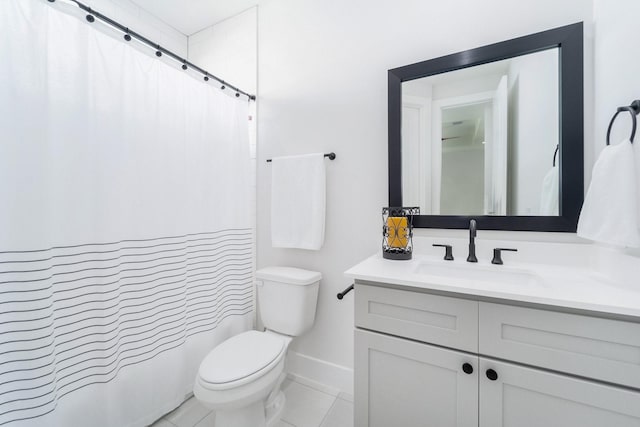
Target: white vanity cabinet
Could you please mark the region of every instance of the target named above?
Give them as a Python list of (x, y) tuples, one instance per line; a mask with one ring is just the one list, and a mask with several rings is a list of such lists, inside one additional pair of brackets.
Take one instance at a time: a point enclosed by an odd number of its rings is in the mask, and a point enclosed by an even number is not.
[[(478, 378), (477, 374), (478, 360), (477, 356), (364, 330), (356, 330), (355, 335), (356, 397), (356, 426), (385, 427), (457, 426), (464, 427), (478, 426)], [(473, 368), (472, 374), (467, 374), (461, 369), (465, 363)]]
[[(640, 426), (640, 392), (546, 371), (480, 357), (479, 394), (480, 401), (479, 426), (484, 427), (635, 427)], [(495, 380), (488, 379), (485, 374), (490, 368), (498, 375)], [(428, 422), (424, 426), (441, 426)]]
[(437, 427), (460, 426), (499, 427), (594, 426), (613, 427), (640, 426), (640, 323), (475, 300), (471, 297), (435, 295), (424, 289), (402, 290), (380, 284), (355, 282), (355, 427)]

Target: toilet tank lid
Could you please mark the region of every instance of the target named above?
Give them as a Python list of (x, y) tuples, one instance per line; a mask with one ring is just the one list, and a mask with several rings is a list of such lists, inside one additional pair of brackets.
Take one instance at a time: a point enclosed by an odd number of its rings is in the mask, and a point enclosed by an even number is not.
[(321, 273), (292, 267), (273, 266), (260, 269), (256, 271), (256, 278), (260, 280), (267, 280), (298, 285), (309, 285), (321, 280)]

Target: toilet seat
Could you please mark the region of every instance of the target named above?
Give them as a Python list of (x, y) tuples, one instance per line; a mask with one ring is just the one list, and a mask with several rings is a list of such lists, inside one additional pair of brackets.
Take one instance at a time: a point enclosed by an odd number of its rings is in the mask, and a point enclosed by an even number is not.
[(276, 335), (252, 330), (237, 335), (220, 344), (207, 355), (201, 364), (199, 370), (199, 382), (202, 387), (212, 390), (223, 390), (241, 386), (256, 380), (271, 371), (284, 357), (286, 346), (285, 340)]

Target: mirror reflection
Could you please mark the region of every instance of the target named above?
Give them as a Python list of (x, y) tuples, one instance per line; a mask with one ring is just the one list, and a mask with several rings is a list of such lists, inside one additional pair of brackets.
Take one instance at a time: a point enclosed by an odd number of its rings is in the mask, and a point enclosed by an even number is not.
[(554, 48), (504, 60), (402, 82), (402, 175), (403, 203), (407, 206), (420, 206), (421, 213), (427, 215), (440, 215), (557, 216), (560, 197), (559, 184), (559, 159), (556, 154), (559, 141), (559, 48)]

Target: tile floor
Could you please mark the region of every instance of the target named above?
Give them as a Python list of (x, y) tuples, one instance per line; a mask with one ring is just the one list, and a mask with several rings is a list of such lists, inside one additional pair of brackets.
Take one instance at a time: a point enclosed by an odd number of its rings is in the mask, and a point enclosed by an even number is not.
[[(275, 427), (353, 427), (353, 402), (331, 395), (295, 381), (288, 379), (283, 384), (283, 390), (287, 399), (286, 407), (281, 420)], [(150, 427), (213, 427), (215, 414), (200, 404), (193, 396), (179, 407), (156, 422)]]

